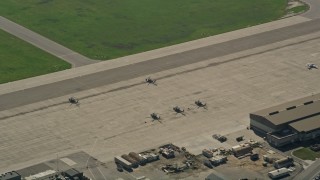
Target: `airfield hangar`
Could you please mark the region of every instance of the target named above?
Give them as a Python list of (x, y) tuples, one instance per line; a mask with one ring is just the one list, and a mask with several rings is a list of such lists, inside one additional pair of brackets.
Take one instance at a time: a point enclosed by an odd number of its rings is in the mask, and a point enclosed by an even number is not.
[(257, 132), (265, 135), (267, 141), (272, 145), (276, 147), (280, 147), (294, 142), (304, 141), (306, 140), (320, 138), (320, 94), (316, 94), (314, 95), (302, 98), (289, 102), (258, 111), (250, 114), (250, 128)]

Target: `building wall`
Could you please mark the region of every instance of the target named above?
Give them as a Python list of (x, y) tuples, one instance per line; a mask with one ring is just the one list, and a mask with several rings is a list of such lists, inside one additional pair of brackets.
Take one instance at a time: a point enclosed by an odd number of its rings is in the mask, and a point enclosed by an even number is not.
[(320, 130), (316, 130), (318, 131), (309, 132), (311, 133), (307, 133), (301, 132), (303, 133), (295, 132), (294, 134), (283, 137), (277, 137), (273, 135), (270, 133), (267, 134), (267, 139), (268, 143), (276, 147), (284, 146), (285, 145), (298, 141), (304, 141), (317, 138), (320, 137)]
[(0, 174), (0, 180), (21, 180), (21, 175), (14, 171), (10, 171), (12, 172), (8, 172), (4, 174)]
[(246, 147), (241, 147), (237, 149), (236, 148), (233, 152), (235, 157), (237, 157), (245, 155), (252, 152), (252, 150), (253, 150), (251, 146), (244, 146)]
[(285, 176), (289, 174), (289, 170), (285, 168), (280, 168), (282, 169), (279, 169), (272, 171), (268, 173), (269, 177), (273, 179), (277, 179), (283, 176)]
[(304, 140), (314, 139), (318, 137), (320, 137), (320, 130), (316, 130), (316, 131), (307, 132), (303, 132), (299, 133), (299, 137), (298, 137), (300, 141), (306, 141)]
[[(299, 132), (289, 127), (290, 122), (283, 124), (279, 125), (275, 125), (268, 120), (267, 117), (265, 117), (258, 115), (254, 114), (250, 114), (250, 128), (257, 132), (258, 133), (262, 133), (266, 138), (269, 143), (274, 146), (279, 147), (298, 141), (304, 141), (317, 138), (320, 137), (320, 129), (310, 132)], [(278, 137), (271, 134), (273, 133), (281, 131), (288, 129), (292, 131), (293, 131), (293, 134), (286, 136)], [(305, 117), (304, 118), (300, 118), (302, 122)]]
[(268, 120), (263, 117), (251, 114), (250, 115), (250, 127), (253, 129), (258, 128), (256, 129), (261, 130), (265, 132), (266, 133), (270, 132), (274, 132), (276, 130), (274, 126), (272, 125), (271, 124)]
[(298, 136), (299, 137), (297, 133), (292, 134), (284, 137), (277, 137), (269, 133), (267, 135), (267, 139), (268, 143), (276, 147), (278, 147), (286, 145), (294, 142), (298, 140)]
[(274, 163), (274, 167), (278, 169), (285, 167), (289, 167), (293, 165), (293, 161), (294, 162), (292, 158), (287, 158), (279, 160)]

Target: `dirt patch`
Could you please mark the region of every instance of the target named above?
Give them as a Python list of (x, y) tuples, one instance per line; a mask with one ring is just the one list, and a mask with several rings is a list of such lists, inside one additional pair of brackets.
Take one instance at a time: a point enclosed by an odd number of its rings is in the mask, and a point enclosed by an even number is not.
[(286, 9), (289, 10), (295, 7), (301, 6), (305, 4), (300, 1), (294, 0), (290, 0), (292, 1), (288, 1), (288, 4)]
[(302, 2), (298, 0), (289, 0), (286, 8), (286, 15), (281, 18), (285, 18), (300, 14), (304, 12), (306, 11), (304, 11), (294, 12), (294, 9), (297, 8), (305, 6), (309, 6), (303, 2)]

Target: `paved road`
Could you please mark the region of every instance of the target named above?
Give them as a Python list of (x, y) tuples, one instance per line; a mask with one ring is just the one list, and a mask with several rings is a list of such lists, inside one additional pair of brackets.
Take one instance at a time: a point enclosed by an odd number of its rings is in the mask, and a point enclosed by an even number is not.
[(303, 2), (307, 2), (305, 3), (309, 4), (310, 8), (309, 11), (305, 12), (307, 13), (302, 14), (303, 17), (306, 17), (311, 19), (315, 19), (320, 18), (320, 13), (319, 9), (320, 5), (320, 0), (303, 0)]
[(181, 66), (206, 60), (246, 50), (265, 45), (312, 33), (320, 30), (320, 19), (318, 19), (298, 24), (246, 37), (233, 40), (226, 42), (205, 47), (167, 56), (146, 61), (100, 72), (80, 77), (70, 79), (46, 85), (36, 87), (6, 94), (0, 96), (0, 111), (33, 103), (52, 98), (74, 93), (85, 90), (126, 80), (141, 76), (150, 74), (174, 68)]
[(0, 28), (9, 33), (27, 42), (32, 44), (37, 47), (47, 52), (68, 62), (72, 64), (73, 67), (76, 67), (90, 64), (95, 63), (100, 61), (92, 60), (61, 45), (44, 37), (9, 20), (1, 16), (0, 17)]
[(299, 180), (303, 179), (310, 180), (316, 176), (318, 174), (320, 174), (320, 159), (317, 160), (310, 166), (300, 174), (293, 179), (295, 180)]

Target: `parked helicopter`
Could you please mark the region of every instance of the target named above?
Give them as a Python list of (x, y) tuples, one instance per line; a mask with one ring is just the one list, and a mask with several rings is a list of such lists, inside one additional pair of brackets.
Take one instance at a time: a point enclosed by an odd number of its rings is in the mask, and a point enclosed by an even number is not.
[(199, 100), (197, 100), (196, 102), (195, 100), (195, 104), (199, 107), (197, 108), (204, 107), (202, 108), (207, 109), (207, 104), (206, 103)]
[(157, 85), (156, 82), (156, 80), (154, 79), (152, 79), (149, 77), (145, 79), (145, 82), (149, 85), (150, 84)]
[(152, 118), (152, 122), (156, 120), (160, 122), (161, 123), (162, 123), (161, 120), (160, 115), (156, 113), (151, 113), (150, 116)]
[(178, 106), (174, 106), (176, 107), (173, 107), (173, 110), (178, 114), (179, 113), (183, 115), (186, 115), (184, 113), (184, 109)]
[(71, 97), (67, 100), (69, 100), (69, 103), (79, 105), (80, 103), (78, 99), (74, 97)]
[(150, 115), (153, 120), (159, 120), (160, 119), (160, 115), (156, 113), (153, 113), (151, 114)]
[(314, 69), (318, 69), (318, 66), (315, 64), (311, 63), (307, 63), (306, 66), (308, 69), (309, 70)]

